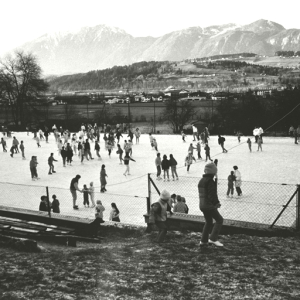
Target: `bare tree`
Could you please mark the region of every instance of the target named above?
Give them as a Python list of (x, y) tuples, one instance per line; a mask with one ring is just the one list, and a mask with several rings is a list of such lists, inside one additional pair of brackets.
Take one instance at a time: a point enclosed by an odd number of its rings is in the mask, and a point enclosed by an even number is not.
[(29, 102), (36, 97), (38, 93), (46, 91), (49, 85), (40, 77), (42, 72), (40, 66), (38, 65), (36, 57), (30, 53), (26, 54), (21, 51), (16, 51), (13, 56), (8, 56), (2, 61), (0, 61), (0, 85), (2, 98), (4, 98), (11, 107), (14, 120), (16, 124), (24, 124), (24, 104)]

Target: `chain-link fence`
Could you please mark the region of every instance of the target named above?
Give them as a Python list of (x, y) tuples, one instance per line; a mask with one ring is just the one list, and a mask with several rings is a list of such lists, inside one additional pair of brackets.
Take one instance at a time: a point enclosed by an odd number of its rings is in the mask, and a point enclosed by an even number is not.
[[(50, 204), (53, 201), (52, 196), (55, 194), (60, 204), (60, 215), (67, 218), (72, 216), (76, 217), (85, 218), (93, 220), (95, 217), (95, 208), (91, 207), (93, 206), (89, 195), (89, 207), (85, 207), (83, 203), (83, 193), (77, 191), (77, 199), (76, 203), (79, 207), (78, 211), (73, 209), (73, 199), (70, 190), (56, 187), (46, 187), (6, 183), (0, 183), (0, 187), (1, 191), (0, 196), (0, 206), (32, 210), (39, 211), (41, 196), (47, 196), (47, 188), (48, 190)], [(94, 197), (94, 201), (100, 200), (105, 209), (103, 216), (104, 221), (109, 222), (109, 218), (111, 210), (111, 203), (115, 203), (120, 211), (120, 219), (122, 223), (136, 225), (145, 225), (143, 215), (147, 212), (146, 203), (146, 198), (144, 197), (121, 195), (106, 193), (102, 193), (95, 191)]]
[[(233, 221), (232, 223), (240, 224), (245, 222), (258, 225), (261, 224), (271, 226), (276, 220), (275, 226), (294, 228), (298, 227), (297, 223), (299, 223), (297, 214), (299, 210), (297, 203), (298, 186), (292, 185), (242, 181), (242, 196), (238, 197), (236, 191), (234, 191), (233, 197), (227, 195), (228, 184), (227, 180), (222, 179), (218, 179), (218, 197), (221, 204), (220, 212), (225, 220)], [(186, 203), (189, 208), (189, 214), (196, 215), (203, 215), (199, 208), (199, 196), (198, 189), (199, 177), (182, 177), (174, 181), (170, 177), (170, 181), (156, 180), (156, 175), (149, 174), (150, 187), (149, 194), (152, 203), (157, 201), (159, 197), (158, 193), (164, 189), (173, 194), (180, 195), (186, 199)], [(280, 218), (276, 219), (282, 211)]]

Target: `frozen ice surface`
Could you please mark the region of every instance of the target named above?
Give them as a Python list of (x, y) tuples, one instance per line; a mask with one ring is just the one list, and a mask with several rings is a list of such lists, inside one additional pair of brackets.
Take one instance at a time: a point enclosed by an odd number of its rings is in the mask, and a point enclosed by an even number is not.
[[(78, 156), (74, 154), (72, 166), (63, 167), (62, 160), (59, 156), (53, 134), (49, 138), (49, 143), (42, 141), (39, 149), (31, 134), (15, 132), (12, 136), (24, 141), (26, 160), (22, 160), (21, 154), (15, 154), (12, 159), (9, 152), (12, 142), (12, 138), (6, 139), (8, 152), (0, 152), (1, 167), (0, 184), (1, 189), (0, 204), (23, 208), (38, 209), (41, 195), (46, 193), (45, 186), (49, 187), (50, 200), (54, 193), (60, 201), (61, 214), (94, 217), (94, 209), (83, 207), (83, 195), (79, 192), (77, 203), (79, 207), (78, 211), (72, 210), (72, 198), (69, 190), (70, 180), (78, 174), (82, 175), (79, 184), (80, 189), (93, 180), (96, 192), (95, 199), (102, 200), (105, 207), (104, 219), (108, 220), (110, 209), (110, 203), (115, 202), (121, 212), (121, 221), (128, 223), (144, 224), (143, 215), (146, 211), (146, 198), (148, 194), (147, 173), (153, 173), (153, 178), (161, 191), (164, 187), (171, 193), (181, 194), (186, 197), (187, 203), (190, 208), (190, 213), (199, 214), (197, 184), (203, 173), (205, 153), (202, 146), (201, 154), (203, 159), (192, 164), (188, 174), (184, 162), (190, 143), (196, 145), (191, 136), (186, 136), (186, 143), (183, 143), (180, 135), (154, 135), (158, 143), (158, 149), (162, 156), (172, 154), (178, 163), (177, 170), (180, 180), (173, 182), (170, 174), (171, 182), (155, 181), (156, 168), (154, 162), (157, 153), (151, 148), (148, 134), (142, 134), (139, 145), (134, 144), (132, 156), (137, 162), (130, 161), (130, 175), (124, 177), (125, 166), (119, 164), (118, 156), (114, 147), (110, 159), (104, 146), (103, 135), (101, 133), (100, 143), (102, 160), (97, 159), (94, 150), (94, 143), (91, 141), (91, 148), (94, 159), (81, 164)], [(241, 137), (240, 144), (235, 136), (226, 136), (225, 148), (230, 151), (223, 154), (217, 140), (217, 136), (212, 136), (209, 140), (212, 159), (218, 159), (219, 197), (222, 204), (221, 212), (225, 218), (235, 218), (245, 221), (255, 221), (269, 224), (276, 216), (295, 190), (295, 185), (300, 183), (300, 169), (299, 159), (300, 145), (295, 145), (293, 139), (289, 138), (264, 137), (263, 152), (258, 152), (252, 136), (252, 150), (250, 154), (246, 141), (248, 137)], [(238, 166), (242, 176), (243, 184), (243, 199), (226, 199), (227, 178), (234, 165)], [(40, 180), (32, 182), (29, 167), (29, 162), (32, 155), (37, 156), (39, 164), (37, 169)], [(102, 163), (106, 165), (107, 179), (107, 190), (105, 194), (99, 193), (100, 189), (99, 175)], [(271, 203), (276, 206), (270, 215), (263, 214), (256, 218), (252, 218), (258, 211), (265, 209), (259, 206)], [(54, 163), (56, 173), (48, 176), (48, 158), (51, 152), (58, 161)], [(158, 196), (152, 187), (152, 201), (157, 201)], [(127, 135), (124, 134), (120, 141), (122, 148)], [(253, 182), (264, 183), (275, 183), (279, 185), (257, 184)], [(293, 216), (295, 211), (291, 211), (288, 215)], [(294, 186), (280, 186), (284, 183)], [(194, 149), (194, 155), (197, 160), (197, 153)], [(249, 202), (246, 209), (245, 202)]]

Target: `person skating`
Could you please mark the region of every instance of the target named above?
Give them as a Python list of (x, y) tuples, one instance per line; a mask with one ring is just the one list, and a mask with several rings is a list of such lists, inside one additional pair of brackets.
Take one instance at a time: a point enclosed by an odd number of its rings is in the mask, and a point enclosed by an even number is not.
[(116, 139), (117, 137), (118, 144), (120, 141), (120, 137), (124, 138), (123, 137), (121, 131), (118, 129), (115, 135)]
[(170, 167), (169, 160), (168, 160), (166, 155), (164, 155), (163, 158), (161, 165), (162, 167), (163, 173), (164, 171), (163, 178), (164, 176), (164, 181), (166, 181), (166, 176), (167, 178), (167, 180), (170, 181), (169, 176), (169, 169)]
[(198, 136), (198, 130), (196, 126), (192, 125), (193, 135), (193, 141), (197, 141), (196, 140)]
[(11, 146), (10, 151), (11, 154), (9, 155), (13, 158), (14, 153), (15, 151), (15, 147), (13, 146)]
[(149, 135), (150, 143), (152, 150), (154, 149), (153, 140), (154, 138), (150, 132)]
[(182, 137), (182, 141), (185, 142), (186, 142), (185, 139), (186, 135), (182, 129), (181, 133)]
[(136, 129), (135, 133), (134, 131), (136, 139), (136, 144), (139, 144), (139, 139), (141, 134), (139, 128), (136, 128)]
[(157, 153), (157, 157), (155, 159), (155, 164), (157, 171), (157, 180), (161, 180), (162, 179), (160, 175), (161, 175), (161, 165), (162, 161), (161, 160), (160, 153)]
[(2, 148), (3, 148), (3, 152), (7, 152), (6, 145), (7, 145), (6, 142), (2, 136), (1, 140)]
[(191, 152), (193, 156), (193, 150), (198, 148), (194, 147), (192, 143), (190, 143), (190, 145), (188, 149), (188, 152), (192, 151)]
[(120, 162), (119, 164), (122, 164), (123, 158), (122, 159), (123, 153), (123, 151), (120, 145), (121, 144), (117, 144), (117, 148), (118, 148), (116, 152), (116, 154), (119, 154), (119, 158)]
[(24, 144), (22, 140), (20, 144), (20, 149), (22, 154), (22, 158), (23, 160), (26, 159), (25, 156), (24, 152), (25, 150)]
[(83, 203), (84, 207), (89, 207), (89, 189), (88, 189), (86, 184), (84, 184), (83, 187), (82, 191), (83, 195)]
[(46, 143), (50, 143), (48, 141), (49, 133), (48, 129), (45, 129), (44, 135), (45, 137)]
[(250, 150), (251, 153), (252, 151), (252, 143), (250, 138), (248, 138), (247, 142), (249, 150)]
[(73, 154), (73, 151), (69, 143), (67, 143), (66, 152), (67, 160), (67, 164), (71, 166)]
[(73, 209), (78, 209), (78, 206), (76, 205), (77, 197), (77, 191), (81, 193), (82, 193), (82, 189), (81, 191), (78, 186), (79, 182), (79, 180), (81, 177), (80, 175), (76, 175), (71, 181), (70, 186), (70, 190), (73, 200)]
[(124, 162), (124, 164), (126, 167), (125, 173), (123, 174), (124, 176), (128, 175), (132, 175), (130, 173), (129, 161), (131, 160), (135, 162), (137, 162), (129, 156), (127, 152), (123, 160)]
[(154, 149), (158, 152), (158, 146), (157, 142), (155, 138), (153, 138), (153, 145)]
[[(223, 224), (223, 218), (219, 213), (218, 209), (221, 205), (218, 198), (217, 191), (217, 184), (213, 179), (217, 172), (217, 166), (213, 163), (208, 163), (205, 167), (203, 176), (198, 185), (200, 208), (204, 216), (205, 220), (205, 224), (203, 229), (202, 234), (201, 240), (199, 245), (202, 247), (211, 244), (220, 247), (224, 245), (218, 241), (218, 237)], [(213, 223), (213, 219), (216, 221), (214, 226)], [(211, 231), (210, 237), (208, 236)]]
[(36, 179), (41, 179), (38, 177), (37, 170), (37, 164), (38, 166), (37, 158), (36, 156), (32, 156), (31, 160), (30, 161), (30, 165), (29, 163), (31, 175), (33, 182)]
[(177, 162), (173, 156), (174, 155), (170, 154), (169, 165), (170, 163), (171, 171), (173, 180), (174, 182), (176, 176), (176, 180), (178, 180), (178, 176), (176, 168), (177, 168)]
[(96, 151), (96, 155), (97, 155), (99, 161), (101, 159), (100, 150), (100, 146), (97, 140), (96, 139), (95, 144), (94, 150)]
[(113, 146), (112, 145), (111, 141), (108, 141), (107, 143), (107, 147), (109, 158), (111, 158), (111, 154)]
[(201, 154), (201, 145), (200, 141), (198, 141), (196, 146), (197, 152), (198, 160), (202, 159)]
[(218, 142), (222, 149), (223, 153), (227, 153), (228, 152), (225, 148), (224, 146), (225, 140), (225, 138), (220, 135), (218, 135)]
[(258, 143), (258, 147), (257, 151), (261, 150), (262, 152), (262, 139), (260, 135), (258, 138), (257, 145)]
[(211, 161), (213, 161), (210, 156), (210, 148), (208, 144), (209, 143), (206, 143), (204, 148), (206, 156), (206, 163), (208, 159)]
[(108, 177), (107, 173), (106, 175), (105, 165), (103, 164), (101, 168), (100, 175), (100, 182), (101, 186), (100, 191), (101, 192), (103, 193), (107, 191), (106, 188), (107, 180), (106, 182), (106, 177)]
[(94, 159), (91, 154), (90, 148), (90, 144), (88, 139), (87, 138), (84, 146), (87, 159), (88, 157), (89, 156), (92, 161)]
[(54, 166), (53, 162), (58, 160), (54, 159), (53, 155), (55, 154), (51, 153), (49, 158), (48, 159), (49, 170), (48, 174), (51, 175), (52, 173), (56, 173), (56, 171), (54, 171)]
[(38, 148), (41, 147), (40, 142), (40, 137), (37, 135), (35, 139), (37, 144)]
[(234, 176), (234, 171), (231, 171), (229, 176), (228, 177), (228, 187), (226, 195), (227, 195), (227, 198), (229, 198), (229, 194), (231, 194), (231, 198), (233, 198), (234, 190), (234, 183), (236, 179), (235, 174)]
[(239, 171), (237, 166), (233, 166), (234, 172), (234, 174), (236, 178), (235, 183), (236, 191), (238, 195), (238, 197), (242, 196), (242, 192), (241, 188), (242, 182), (241, 175), (240, 171)]
[(196, 160), (194, 156), (192, 154), (190, 150), (189, 152), (185, 159), (185, 166), (187, 167), (187, 171), (189, 174), (189, 171), (190, 167), (193, 162), (193, 159), (196, 163)]

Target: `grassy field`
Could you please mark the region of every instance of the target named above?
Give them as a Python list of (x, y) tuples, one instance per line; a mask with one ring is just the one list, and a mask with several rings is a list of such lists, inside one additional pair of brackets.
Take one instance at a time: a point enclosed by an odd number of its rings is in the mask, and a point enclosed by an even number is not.
[(299, 299), (300, 295), (299, 281), (300, 277), (300, 257), (299, 253), (300, 241), (299, 236), (286, 238), (276, 237), (270, 238), (254, 237), (242, 235), (226, 236), (220, 237), (225, 246), (221, 249), (211, 246), (203, 249), (198, 247), (199, 235), (191, 233), (168, 233), (166, 242), (161, 245), (155, 243), (156, 233), (148, 234), (138, 231), (109, 229), (103, 233), (104, 239), (103, 244), (95, 245), (79, 244), (77, 248), (70, 248), (44, 244), (42, 253), (26, 253), (0, 246), (1, 263), (0, 268), (0, 296), (1, 300), (22, 299), (80, 299), (84, 300), (129, 299), (165, 299), (275, 299)]

